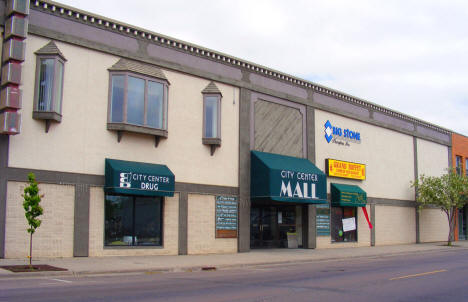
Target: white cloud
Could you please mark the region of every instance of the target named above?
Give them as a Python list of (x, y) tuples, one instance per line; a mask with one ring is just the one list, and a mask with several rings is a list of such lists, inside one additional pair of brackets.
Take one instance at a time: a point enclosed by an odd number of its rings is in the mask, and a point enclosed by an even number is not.
[(455, 0), (445, 1), (430, 0), (422, 1), (413, 0), (385, 1), (358, 0), (286, 1), (273, 0), (245, 1), (212, 1), (202, 0), (194, 2), (177, 0), (170, 1), (114, 0), (111, 7), (108, 0), (64, 0), (63, 3), (232, 55), (313, 81), (447, 128), (468, 136), (468, 123), (464, 122), (468, 107), (468, 2)]

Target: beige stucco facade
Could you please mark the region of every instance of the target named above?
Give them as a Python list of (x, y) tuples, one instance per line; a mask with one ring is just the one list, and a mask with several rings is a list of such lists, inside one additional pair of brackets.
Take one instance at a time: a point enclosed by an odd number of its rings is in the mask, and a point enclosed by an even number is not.
[(148, 248), (142, 247), (138, 248), (130, 247), (115, 248), (115, 247), (110, 248), (104, 247), (104, 221), (105, 217), (104, 208), (104, 192), (102, 187), (92, 187), (90, 190), (90, 211), (89, 233), (89, 256), (111, 256), (146, 255), (177, 255), (178, 251), (178, 227), (179, 194), (177, 193), (172, 197), (165, 197), (163, 207), (163, 246), (155, 248), (154, 247)]
[(419, 175), (423, 174), (427, 176), (439, 176), (447, 172), (449, 164), (449, 150), (447, 146), (441, 145), (436, 143), (421, 139), (417, 139), (418, 161), (418, 171)]
[[(44, 210), (43, 215), (38, 218), (43, 221), (40, 226), (33, 235), (33, 257), (73, 257), (74, 209), (74, 186), (66, 185), (44, 184), (39, 184), (40, 192), (43, 197), (40, 204)], [(30, 236), (27, 232), (28, 225), (25, 216), (25, 211), (22, 205), (23, 200), (24, 188), (29, 184), (21, 182), (8, 182), (8, 187), (6, 219), (6, 241), (5, 258), (26, 258), (29, 254), (29, 244)]]
[[(333, 178), (328, 178), (327, 189), (330, 193), (330, 182), (357, 185), (367, 192), (367, 197), (372, 197), (403, 200), (414, 200), (414, 189), (410, 189), (410, 181), (414, 180), (413, 140), (411, 136), (358, 121), (322, 111), (315, 110), (316, 166), (325, 172), (325, 159), (329, 158), (351, 162), (366, 164), (366, 179), (362, 181)], [(325, 124), (328, 119), (335, 126), (359, 132), (361, 136), (361, 143), (350, 142), (349, 146), (345, 146), (327, 142), (324, 137)]]
[(215, 196), (211, 195), (189, 194), (188, 199), (188, 254), (230, 253), (237, 253), (237, 238), (215, 238)]
[[(121, 142), (117, 142), (117, 133), (106, 129), (108, 112), (109, 90), (109, 68), (118, 61), (118, 57), (56, 41), (57, 46), (68, 61), (65, 63), (63, 97), (62, 123), (53, 123), (46, 134), (44, 122), (32, 119), (36, 63), (35, 52), (49, 42), (50, 40), (30, 35), (26, 52), (26, 59), (23, 65), (23, 121), (21, 134), (10, 137), (9, 164), (13, 167), (100, 175), (104, 175), (104, 157), (160, 164), (166, 164), (176, 176), (176, 181), (181, 182), (229, 186), (238, 186), (239, 88), (220, 83), (216, 83), (223, 96), (221, 103), (221, 145), (211, 157), (209, 146), (202, 145), (203, 107), (203, 98), (201, 91), (211, 82), (201, 78), (171, 71), (162, 70), (170, 83), (168, 102), (168, 139), (162, 139), (156, 149), (154, 145), (154, 138), (149, 135), (124, 133)], [(223, 167), (223, 173), (219, 173), (219, 167)], [(53, 150), (49, 145), (53, 140)], [(139, 152), (134, 152), (137, 145)], [(35, 149), (33, 153), (26, 151)]]

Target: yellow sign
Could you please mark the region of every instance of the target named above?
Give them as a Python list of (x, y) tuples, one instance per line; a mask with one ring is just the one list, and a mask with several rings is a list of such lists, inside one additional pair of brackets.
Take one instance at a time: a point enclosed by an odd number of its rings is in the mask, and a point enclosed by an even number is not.
[(326, 171), (328, 176), (346, 178), (362, 180), (366, 179), (366, 166), (363, 164), (349, 162), (336, 160), (332, 159), (326, 159)]

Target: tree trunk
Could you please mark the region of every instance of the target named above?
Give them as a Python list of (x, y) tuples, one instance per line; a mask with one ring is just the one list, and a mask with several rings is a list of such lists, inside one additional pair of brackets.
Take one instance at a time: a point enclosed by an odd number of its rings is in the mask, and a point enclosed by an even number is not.
[(29, 265), (32, 270), (32, 235), (33, 235), (31, 231), (30, 236), (30, 250)]
[(447, 245), (450, 246), (452, 245), (452, 241), (454, 240), (454, 232), (455, 224), (454, 222), (455, 218), (456, 208), (452, 207), (449, 212), (449, 233)]

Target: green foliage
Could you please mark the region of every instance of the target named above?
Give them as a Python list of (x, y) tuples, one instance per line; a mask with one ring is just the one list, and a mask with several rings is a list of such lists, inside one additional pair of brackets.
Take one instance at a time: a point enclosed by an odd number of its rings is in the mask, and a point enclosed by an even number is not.
[(26, 231), (30, 234), (30, 248), (29, 265), (32, 270), (32, 237), (38, 227), (40, 226), (42, 221), (37, 218), (43, 214), (43, 209), (40, 205), (41, 199), (43, 196), (39, 195), (39, 190), (38, 185), (35, 179), (35, 175), (29, 172), (28, 177), (29, 186), (24, 189), (23, 200), (23, 207), (25, 211), (25, 216), (27, 220), (29, 226)]
[(411, 186), (416, 188), (416, 200), (418, 203), (420, 209), (426, 206), (434, 206), (440, 208), (447, 216), (449, 224), (448, 246), (453, 239), (455, 224), (455, 216), (457, 209), (461, 208), (466, 204), (468, 204), (468, 178), (463, 175), (458, 175), (453, 169), (447, 173), (439, 177), (420, 175), (419, 179), (411, 183)]
[(24, 193), (22, 196), (24, 199), (23, 203), (23, 207), (25, 211), (25, 216), (27, 220), (29, 227), (27, 230), (29, 234), (34, 234), (36, 230), (41, 224), (41, 220), (37, 218), (43, 214), (43, 208), (40, 206), (41, 198), (44, 197), (39, 195), (39, 190), (38, 185), (35, 179), (35, 175), (29, 172), (28, 177), (29, 186), (24, 189)]

